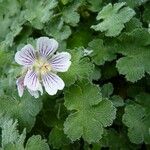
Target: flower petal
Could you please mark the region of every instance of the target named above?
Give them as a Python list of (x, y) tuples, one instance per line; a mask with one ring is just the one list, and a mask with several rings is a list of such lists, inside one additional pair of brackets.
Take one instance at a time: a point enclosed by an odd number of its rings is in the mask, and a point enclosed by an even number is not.
[(37, 74), (35, 74), (37, 73), (32, 70), (28, 70), (28, 71), (25, 77), (24, 81), (24, 85), (28, 87), (27, 88), (33, 91), (37, 91), (38, 90), (40, 85)]
[(42, 81), (46, 91), (49, 95), (55, 95), (56, 94), (58, 90), (62, 90), (63, 89), (65, 85), (63, 81), (60, 77), (53, 73), (48, 73), (42, 76)]
[(39, 98), (39, 94), (38, 91), (33, 91), (29, 89), (28, 88), (29, 93), (36, 98)]
[(60, 72), (66, 72), (69, 68), (71, 64), (70, 58), (71, 60), (71, 55), (67, 52), (60, 52), (62, 53), (58, 53), (52, 57), (49, 61), (49, 62), (51, 65), (53, 71)]
[(28, 44), (29, 45), (25, 45), (21, 50), (22, 51), (18, 51), (15, 55), (15, 60), (18, 64), (26, 66), (28, 66), (32, 65), (35, 59), (35, 55), (34, 48), (33, 49), (32, 45)]
[(38, 91), (40, 91), (41, 95), (43, 95), (43, 89), (41, 84), (39, 82)]
[(22, 97), (22, 96), (24, 92), (25, 87), (24, 84), (24, 76), (23, 78), (22, 76), (18, 78), (16, 82), (19, 96)]
[(46, 57), (51, 55), (57, 50), (58, 46), (58, 42), (54, 39), (50, 39), (47, 37), (39, 37), (41, 38), (37, 39), (37, 48), (42, 56), (46, 56)]

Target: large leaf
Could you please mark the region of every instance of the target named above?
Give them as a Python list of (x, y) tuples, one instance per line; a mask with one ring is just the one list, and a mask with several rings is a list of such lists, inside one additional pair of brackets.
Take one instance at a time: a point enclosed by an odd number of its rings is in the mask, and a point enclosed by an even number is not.
[(64, 125), (64, 130), (68, 137), (73, 141), (74, 141), (82, 137), (83, 137), (83, 139), (89, 143), (93, 142), (97, 142), (102, 138), (103, 130), (104, 127), (110, 126), (115, 118), (116, 111), (115, 108), (111, 102), (111, 101), (104, 99), (103, 101), (100, 90), (97, 86), (91, 84), (86, 81), (84, 81), (72, 86), (69, 89), (65, 91), (65, 106), (66, 106), (68, 110), (73, 111), (68, 117), (65, 122)]

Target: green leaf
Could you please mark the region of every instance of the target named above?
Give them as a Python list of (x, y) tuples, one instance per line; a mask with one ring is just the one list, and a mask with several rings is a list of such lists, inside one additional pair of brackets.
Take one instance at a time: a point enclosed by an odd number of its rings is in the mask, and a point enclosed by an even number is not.
[(12, 117), (13, 118), (17, 118), (19, 122), (20, 127), (22, 128), (26, 127), (27, 128), (27, 132), (29, 132), (32, 128), (35, 122), (36, 118), (35, 118), (37, 114), (38, 114), (42, 107), (42, 103), (39, 99), (37, 100), (36, 100), (30, 96), (26, 94), (21, 98), (18, 98), (20, 97), (14, 95), (12, 96), (0, 96), (0, 113), (5, 113)]
[(78, 23), (80, 19), (80, 15), (78, 14), (74, 8), (74, 5), (70, 6), (71, 7), (67, 6), (67, 7), (63, 9), (62, 13), (62, 17), (65, 23), (66, 23), (72, 26), (77, 26), (77, 22)]
[(99, 13), (96, 19), (98, 20), (102, 20), (99, 24), (95, 25), (92, 26), (93, 29), (97, 31), (101, 31), (101, 32), (105, 31), (105, 35), (108, 36), (114, 36), (114, 37), (120, 34), (120, 33), (124, 27), (124, 24), (130, 20), (135, 14), (134, 10), (124, 5), (127, 3), (117, 3), (113, 5), (111, 4), (106, 5), (108, 6), (103, 7), (103, 8)]
[(92, 60), (93, 60), (95, 64), (99, 65), (103, 65), (106, 61), (110, 61), (116, 58), (115, 52), (108, 46), (105, 46), (103, 42), (103, 40), (99, 39), (95, 39), (89, 43), (89, 49), (94, 51), (91, 53)]
[(121, 2), (125, 2), (131, 7), (136, 7), (141, 5), (147, 2), (149, 0), (118, 0)]
[(72, 1), (72, 2), (68, 4), (70, 5), (65, 6), (62, 10), (62, 18), (65, 23), (70, 25), (74, 27), (75, 26), (77, 26), (77, 24), (80, 20), (80, 16), (78, 12), (78, 8), (81, 6), (82, 2), (82, 0), (77, 0), (76, 1)]
[(58, 149), (65, 145), (67, 145), (71, 142), (70, 141), (66, 136), (64, 133), (63, 128), (62, 128), (55, 126), (51, 131), (49, 135), (49, 144), (53, 146), (53, 148)]
[(25, 144), (24, 144), (26, 136), (26, 133), (24, 129), (23, 132), (20, 136), (18, 129), (17, 131), (17, 127), (18, 123), (16, 119), (16, 121), (14, 121), (7, 116), (6, 115), (4, 116), (1, 115), (0, 118), (0, 126), (2, 130), (1, 135), (2, 133), (2, 148), (6, 150), (49, 150), (49, 148), (48, 144), (45, 142), (46, 141), (41, 139), (41, 135), (40, 137), (39, 135), (30, 137), (27, 142), (25, 148), (24, 147)]
[(56, 40), (61, 41), (62, 41), (68, 38), (71, 34), (71, 30), (69, 26), (68, 25), (64, 25), (62, 19), (61, 21), (58, 17), (58, 19), (54, 19), (48, 23), (46, 25), (44, 28), (44, 30), (48, 36), (51, 36), (55, 38)]
[(146, 110), (147, 115), (149, 113), (149, 109), (150, 105), (149, 102), (150, 94), (146, 93), (139, 93), (141, 94), (137, 95), (135, 101), (139, 104), (143, 106)]
[(142, 22), (139, 22), (141, 21), (137, 18), (133, 17), (127, 24), (126, 22), (125, 28), (126, 26), (125, 31), (127, 32), (131, 32), (135, 29), (138, 28), (142, 28)]
[(90, 40), (91, 42), (92, 38), (92, 32), (90, 31), (88, 26), (82, 25), (84, 26), (79, 27), (81, 28), (79, 29), (75, 32), (73, 32), (71, 36), (68, 40), (67, 45), (68, 43), (68, 48), (71, 49), (73, 49), (79, 47), (87, 47), (87, 46)]
[(104, 98), (109, 98), (111, 100), (115, 107), (119, 107), (124, 106), (124, 102), (122, 98), (118, 95), (116, 95), (110, 96), (113, 94), (114, 88), (112, 84), (113, 83), (106, 83), (108, 84), (104, 84), (102, 87), (102, 91), (101, 89), (102, 95)]
[(73, 50), (70, 50), (69, 52), (71, 55), (72, 56), (71, 61), (72, 63), (68, 71), (64, 73), (60, 74), (60, 75), (63, 79), (67, 85), (68, 86), (75, 83), (76, 80), (89, 79), (89, 78), (92, 74), (94, 69), (94, 65), (91, 63), (89, 58), (88, 57), (84, 57), (83, 54), (83, 53), (82, 49), (77, 49)]
[(124, 115), (123, 116), (123, 122), (128, 128), (128, 135), (130, 139), (130, 141), (134, 143), (139, 144), (143, 142), (147, 143), (145, 144), (150, 144), (150, 134), (149, 130), (150, 124), (150, 111), (149, 113), (150, 108), (149, 101), (150, 95), (148, 94), (141, 94), (136, 97), (136, 101), (140, 103), (138, 104), (134, 103), (134, 104), (126, 106)]
[(46, 140), (42, 140), (40, 135), (35, 135), (37, 136), (33, 135), (35, 136), (30, 137), (27, 142), (26, 145), (26, 146), (25, 150), (49, 150), (49, 147), (47, 143), (46, 144)]
[(72, 85), (69, 89), (65, 91), (65, 106), (66, 106), (68, 110), (73, 111), (68, 117), (64, 123), (64, 131), (71, 140), (74, 141), (82, 137), (83, 137), (83, 139), (89, 143), (93, 142), (97, 142), (102, 138), (103, 130), (104, 127), (110, 126), (115, 118), (116, 111), (114, 106), (113, 105), (110, 101), (105, 99), (103, 101), (102, 96), (100, 90), (98, 87), (92, 84), (87, 81), (81, 81), (83, 82), (79, 82), (75, 85)]
[(115, 107), (120, 107), (124, 106), (124, 100), (122, 99), (123, 98), (118, 95), (113, 95), (111, 98), (111, 100)]
[(101, 90), (103, 97), (109, 98), (112, 94), (114, 90), (112, 83), (106, 83), (108, 84), (104, 84), (102, 87), (102, 90)]
[(0, 31), (0, 39), (4, 39), (6, 35), (10, 32), (10, 27), (12, 24), (14, 20), (15, 19), (16, 19), (18, 12), (19, 14), (20, 9), (20, 5), (18, 1), (18, 0), (11, 1), (7, 0), (0, 2), (0, 21), (1, 19), (0, 26), (1, 30)]
[(50, 20), (53, 15), (53, 10), (57, 5), (57, 1), (53, 0), (47, 0), (43, 1), (31, 0), (33, 1), (27, 0), (24, 5), (25, 5), (24, 16), (26, 20), (30, 22), (33, 27), (38, 29), (42, 29), (44, 24)]
[(150, 23), (150, 2), (149, 2), (144, 5), (144, 9), (143, 18), (145, 22)]
[(23, 17), (23, 12), (20, 10), (21, 8), (20, 2), (17, 0), (11, 1), (8, 0), (0, 2), (0, 21), (1, 19), (0, 26), (1, 29), (0, 34), (0, 45), (3, 49), (7, 49), (9, 46), (13, 46), (14, 39), (21, 31), (23, 27), (22, 26), (25, 22), (24, 18)]
[(64, 5), (68, 4), (69, 2), (69, 0), (60, 0), (63, 4)]
[(100, 10), (102, 5), (102, 0), (87, 0), (87, 1), (89, 4), (88, 9), (94, 12), (96, 12)]
[(146, 73), (150, 74), (150, 64), (149, 66), (150, 54), (149, 48), (150, 42), (150, 35), (146, 30), (142, 29), (136, 29), (130, 33), (126, 33), (124, 34), (120, 37), (121, 41), (120, 45), (118, 45), (117, 49), (120, 51), (117, 51), (125, 56), (123, 57), (118, 60), (117, 59), (117, 63), (116, 67), (118, 68), (120, 74), (121, 74), (125, 75), (126, 79), (132, 82), (135, 82), (145, 76), (145, 72), (148, 72)]
[(106, 129), (104, 133), (103, 137), (98, 144), (102, 147), (107, 148), (109, 148), (111, 150), (130, 150), (128, 149), (132, 150), (133, 148), (133, 150), (137, 148), (136, 145), (131, 144), (126, 135), (124, 132), (125, 131), (120, 130), (122, 131), (118, 132), (112, 128), (108, 129)]
[(91, 81), (94, 80), (98, 81), (101, 77), (101, 69), (100, 71), (99, 67), (95, 66), (94, 69), (93, 74), (91, 76)]
[(17, 127), (18, 123), (16, 119), (14, 122), (12, 118), (11, 120), (8, 116), (0, 114), (0, 126), (2, 131), (1, 133), (2, 143), (2, 147), (4, 147), (11, 143), (15, 143), (14, 142), (19, 145), (22, 144), (23, 144), (25, 137), (25, 133), (26, 135), (25, 129), (21, 135), (19, 135), (19, 130), (18, 132)]

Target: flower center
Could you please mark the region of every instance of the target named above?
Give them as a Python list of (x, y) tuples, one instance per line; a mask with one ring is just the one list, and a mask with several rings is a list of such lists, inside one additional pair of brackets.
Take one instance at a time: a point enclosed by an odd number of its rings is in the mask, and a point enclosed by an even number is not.
[(33, 67), (38, 74), (44, 74), (50, 71), (51, 71), (51, 66), (48, 62), (47, 60), (41, 59), (37, 59), (34, 64)]

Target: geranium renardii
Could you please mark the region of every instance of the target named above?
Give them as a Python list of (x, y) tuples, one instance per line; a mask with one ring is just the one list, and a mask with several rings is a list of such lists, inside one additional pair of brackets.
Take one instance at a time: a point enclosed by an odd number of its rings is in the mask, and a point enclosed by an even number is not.
[(65, 85), (63, 81), (57, 74), (57, 72), (66, 72), (69, 68), (71, 64), (71, 55), (67, 52), (62, 52), (54, 54), (56, 51), (58, 47), (58, 42), (54, 39), (50, 39), (47, 37), (39, 37), (41, 38), (37, 39), (37, 43), (36, 50), (34, 50), (33, 46), (30, 44), (25, 45), (21, 50), (16, 53), (15, 57), (15, 61), (19, 64), (23, 66), (23, 71), (22, 76), (18, 78), (16, 83), (17, 85), (19, 96), (22, 97), (25, 87), (29, 91), (31, 95), (38, 99), (40, 90), (42, 96), (43, 93), (43, 89), (42, 87), (43, 85), (46, 91), (49, 95), (53, 95), (57, 93), (58, 90), (62, 90), (63, 89)]

